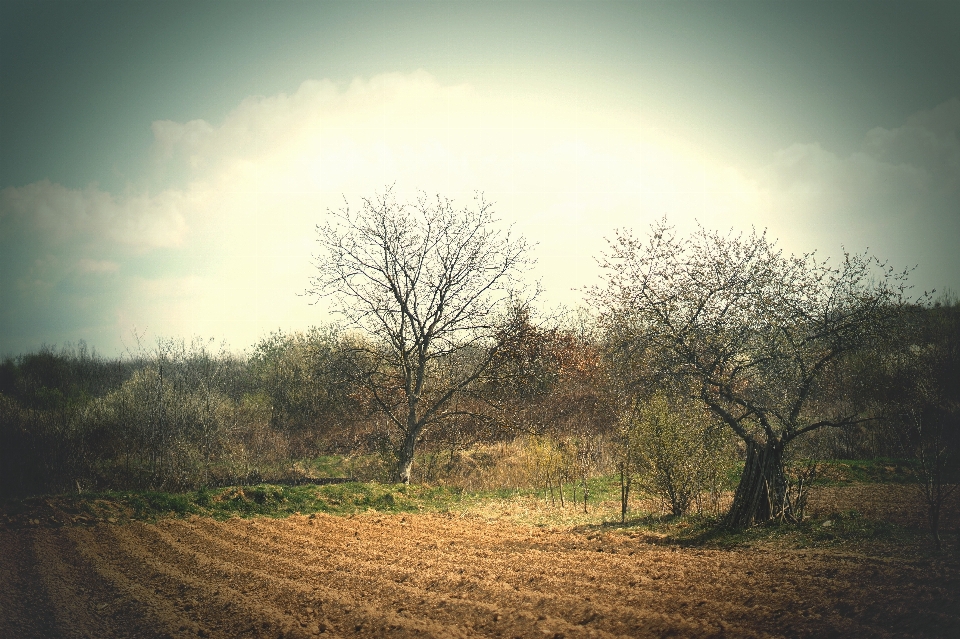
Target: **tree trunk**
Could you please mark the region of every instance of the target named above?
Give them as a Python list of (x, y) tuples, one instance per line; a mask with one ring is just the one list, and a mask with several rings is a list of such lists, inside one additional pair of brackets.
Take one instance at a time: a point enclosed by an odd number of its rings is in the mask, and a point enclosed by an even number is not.
[(754, 524), (766, 522), (777, 517), (791, 517), (786, 500), (786, 480), (783, 468), (783, 443), (777, 439), (764, 444), (753, 440), (747, 440), (747, 454), (743, 472), (729, 511), (726, 517), (726, 526), (733, 528), (744, 528)]
[(400, 483), (409, 485), (411, 479), (411, 475), (414, 458), (416, 443), (420, 430), (419, 428), (408, 429), (400, 448), (397, 450), (397, 467), (396, 480)]
[(626, 515), (628, 511), (629, 499), (629, 495), (631, 487), (631, 477), (629, 469), (629, 457), (627, 457), (627, 461), (621, 462), (620, 467), (621, 508), (621, 523), (625, 523)]
[(936, 550), (939, 553), (942, 549), (942, 541), (940, 535), (940, 527), (941, 501), (937, 500), (930, 503), (928, 516), (932, 535)]
[(584, 510), (582, 511), (586, 514), (588, 512), (587, 507), (587, 503), (589, 495), (589, 491), (586, 474), (584, 474), (583, 479), (583, 504)]

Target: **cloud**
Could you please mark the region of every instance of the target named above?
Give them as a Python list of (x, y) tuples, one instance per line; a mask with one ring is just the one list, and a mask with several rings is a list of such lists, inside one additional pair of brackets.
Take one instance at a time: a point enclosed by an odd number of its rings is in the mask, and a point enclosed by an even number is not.
[(573, 289), (590, 283), (596, 271), (593, 257), (616, 226), (644, 223), (668, 211), (710, 217), (734, 206), (716, 194), (724, 191), (700, 158), (631, 120), (518, 94), (502, 96), (482, 95), (467, 85), (444, 86), (423, 71), (412, 74), (387, 74), (353, 82), (341, 89), (329, 81), (305, 81), (294, 94), (248, 98), (217, 127), (201, 121), (154, 123), (158, 159), (189, 173), (186, 188), (199, 213), (188, 219), (195, 246), (202, 246), (211, 269), (204, 275), (217, 284), (195, 300), (193, 316), (197, 318), (249, 318), (248, 338), (280, 324), (303, 325), (326, 318), (300, 296), (310, 275), (314, 225), (322, 220), (326, 207), (342, 207), (344, 195), (353, 206), (392, 183), (401, 198), (414, 197), (419, 190), (444, 194), (466, 205), (478, 189), (496, 203), (497, 211), (523, 234), (538, 242), (539, 273), (552, 300), (575, 304), (581, 295)]
[(960, 184), (960, 98), (954, 98), (928, 111), (921, 112), (909, 117), (904, 126), (890, 130), (878, 127), (868, 132), (864, 144), (865, 151), (876, 160), (890, 165), (911, 167), (924, 173), (936, 189), (956, 191)]
[(79, 241), (114, 244), (135, 249), (147, 249), (176, 246), (182, 243), (188, 229), (182, 210), (184, 206), (184, 194), (174, 191), (166, 191), (156, 196), (145, 194), (115, 196), (92, 186), (83, 190), (73, 190), (45, 180), (22, 187), (10, 187), (0, 191), (0, 227), (8, 237), (23, 233), (40, 236), (52, 244), (75, 243)]
[(117, 272), (119, 269), (119, 264), (115, 262), (107, 260), (92, 260), (83, 258), (77, 262), (77, 268), (82, 273), (108, 273)]
[(760, 207), (759, 219), (795, 244), (823, 248), (835, 256), (842, 245), (853, 250), (868, 250), (898, 267), (918, 267), (913, 279), (919, 289), (954, 287), (960, 282), (960, 258), (956, 246), (960, 230), (960, 99), (955, 99), (909, 117), (903, 126), (891, 129), (875, 128), (866, 133), (861, 149), (844, 157), (827, 150), (819, 144), (795, 144), (776, 153), (769, 165), (760, 170), (754, 179), (765, 205)]
[(400, 198), (413, 197), (418, 190), (445, 195), (466, 206), (480, 189), (507, 223), (537, 243), (538, 272), (550, 303), (576, 304), (582, 297), (577, 289), (596, 281), (595, 259), (616, 227), (643, 228), (666, 213), (682, 229), (692, 228), (695, 219), (713, 227), (769, 226), (794, 251), (869, 244), (887, 250), (893, 226), (900, 246), (884, 254), (892, 258), (938, 255), (932, 273), (952, 273), (943, 232), (950, 205), (956, 214), (957, 101), (915, 116), (899, 129), (869, 131), (861, 151), (843, 158), (816, 144), (797, 144), (776, 153), (766, 167), (747, 170), (707, 156), (667, 133), (646, 127), (639, 113), (590, 110), (573, 101), (551, 101), (531, 93), (485, 94), (467, 85), (446, 86), (422, 70), (412, 74), (386, 74), (340, 86), (326, 80), (305, 82), (292, 94), (248, 97), (219, 123), (154, 121), (152, 155), (160, 182), (150, 189), (113, 194), (93, 186), (75, 191), (47, 181), (0, 191), (0, 352), (34, 348), (41, 342), (84, 338), (108, 352), (119, 351), (135, 330), (153, 335), (225, 338), (233, 347), (246, 348), (271, 329), (303, 327), (329, 318), (302, 296), (311, 272), (315, 228), (328, 208), (342, 207), (344, 196), (352, 205), (393, 183)]

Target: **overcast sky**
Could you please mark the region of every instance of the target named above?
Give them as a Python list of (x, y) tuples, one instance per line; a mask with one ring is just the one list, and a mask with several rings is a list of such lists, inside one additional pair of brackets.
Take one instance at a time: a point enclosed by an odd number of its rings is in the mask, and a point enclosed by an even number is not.
[(544, 304), (576, 306), (599, 274), (594, 260), (618, 227), (642, 231), (664, 214), (684, 231), (699, 222), (718, 229), (767, 228), (787, 251), (832, 256), (865, 249), (899, 267), (914, 266), (914, 289), (960, 290), (960, 3), (894, 2), (254, 2), (0, 2), (0, 356), (83, 339), (103, 354), (115, 356), (141, 338), (201, 336), (245, 350), (270, 331), (303, 329), (332, 319), (301, 294), (308, 287), (316, 226), (329, 208), (383, 191), (391, 183), (403, 199), (423, 189), (467, 205), (482, 190), (501, 218), (535, 243)]

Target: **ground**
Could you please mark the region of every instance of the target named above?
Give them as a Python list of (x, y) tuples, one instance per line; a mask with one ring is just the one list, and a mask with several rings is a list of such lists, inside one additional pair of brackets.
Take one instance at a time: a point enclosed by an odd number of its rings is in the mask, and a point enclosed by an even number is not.
[[(299, 637), (314, 636), (379, 637), (667, 637), (953, 637), (960, 636), (960, 572), (955, 562), (928, 553), (866, 552), (854, 544), (799, 547), (796, 543), (727, 548), (664, 545), (638, 528), (610, 526), (534, 526), (496, 515), (486, 512), (330, 515), (216, 519), (195, 516), (154, 521), (101, 521), (78, 515), (71, 520), (9, 519), (0, 531), (0, 637)], [(869, 510), (868, 493), (824, 489), (810, 507), (830, 510), (860, 503)], [(892, 486), (889, 495), (873, 500), (875, 508), (896, 508), (897, 494), (909, 488)], [(816, 527), (826, 534), (840, 523)]]

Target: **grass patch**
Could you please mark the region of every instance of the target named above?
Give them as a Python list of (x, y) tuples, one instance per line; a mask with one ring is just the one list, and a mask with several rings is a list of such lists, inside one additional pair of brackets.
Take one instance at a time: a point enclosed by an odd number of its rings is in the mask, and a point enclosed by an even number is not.
[(199, 510), (194, 497), (189, 494), (183, 494), (156, 492), (125, 493), (118, 496), (109, 494), (103, 496), (108, 500), (112, 499), (129, 506), (133, 512), (133, 517), (138, 519), (153, 518), (161, 514), (185, 515), (195, 513)]
[[(604, 522), (576, 528), (587, 535), (602, 532), (620, 534), (657, 544), (720, 549), (791, 550), (813, 549), (851, 552), (875, 555), (893, 555), (902, 553), (927, 555), (933, 551), (928, 532), (865, 517), (854, 510), (832, 513), (824, 517), (806, 519), (798, 524), (772, 522), (743, 529), (729, 529), (723, 526), (721, 518), (713, 516), (693, 515), (678, 517), (671, 515), (640, 513), (624, 522)], [(953, 547), (947, 554), (957, 555), (959, 548)]]
[[(611, 478), (595, 478), (588, 482), (588, 514), (582, 515), (582, 485), (564, 485), (564, 508), (560, 507), (559, 492), (555, 489), (553, 506), (548, 491), (506, 489), (468, 492), (456, 487), (365, 482), (281, 484), (262, 483), (254, 485), (206, 488), (184, 493), (172, 493), (153, 491), (110, 491), (41, 496), (3, 502), (0, 506), (0, 520), (16, 525), (42, 518), (45, 523), (52, 517), (61, 524), (132, 520), (153, 521), (166, 517), (207, 516), (217, 519), (258, 516), (283, 517), (299, 513), (355, 514), (370, 511), (389, 513), (432, 512), (467, 514), (491, 518), (507, 517), (522, 523), (545, 525), (563, 525), (570, 522), (599, 521), (607, 509), (604, 503), (615, 493)], [(572, 501), (575, 490), (577, 503)]]
[(328, 455), (315, 458), (310, 460), (306, 463), (311, 470), (318, 476), (327, 477), (344, 477), (351, 476), (352, 472), (352, 460), (342, 455)]
[(304, 484), (292, 486), (269, 484), (202, 489), (185, 493), (170, 493), (150, 491), (115, 491), (35, 497), (19, 500), (9, 500), (0, 506), (0, 512), (9, 523), (28, 522), (40, 518), (45, 522), (52, 516), (60, 523), (94, 523), (104, 521), (140, 520), (151, 521), (167, 517), (198, 515), (221, 519), (252, 516), (285, 517), (296, 513), (307, 514), (318, 512), (337, 514), (351, 514), (368, 511), (387, 512), (414, 512), (448, 510), (459, 507), (463, 500), (463, 493), (457, 489), (396, 484), (348, 482), (335, 484)]
[[(636, 493), (626, 523), (619, 523), (619, 479), (614, 476), (590, 478), (587, 508), (584, 513), (582, 482), (565, 483), (562, 507), (559, 489), (520, 489), (468, 491), (456, 487), (365, 482), (278, 484), (273, 483), (211, 488), (182, 493), (143, 491), (119, 491), (32, 497), (0, 503), (0, 523), (16, 526), (39, 525), (89, 525), (101, 522), (150, 521), (171, 517), (206, 516), (221, 520), (233, 517), (284, 517), (296, 514), (325, 513), (343, 516), (367, 512), (394, 513), (437, 512), (519, 524), (571, 530), (587, 534), (606, 533), (623, 534), (655, 543), (716, 548), (760, 548), (784, 550), (809, 548), (832, 549), (885, 554), (930, 547), (927, 531), (873, 519), (853, 510), (838, 512), (823, 511), (799, 524), (768, 524), (741, 530), (725, 529), (717, 516), (697, 515), (675, 517), (658, 510), (660, 502)], [(882, 459), (869, 461), (837, 460), (825, 462), (821, 485), (850, 484), (899, 484), (914, 481), (910, 463)], [(343, 458), (319, 458), (309, 470), (335, 476)], [(944, 530), (945, 542), (951, 549), (957, 545), (955, 531)]]
[(879, 458), (870, 460), (830, 460), (819, 462), (820, 470), (814, 485), (831, 485), (851, 483), (912, 484), (917, 482), (918, 460), (905, 459)]

